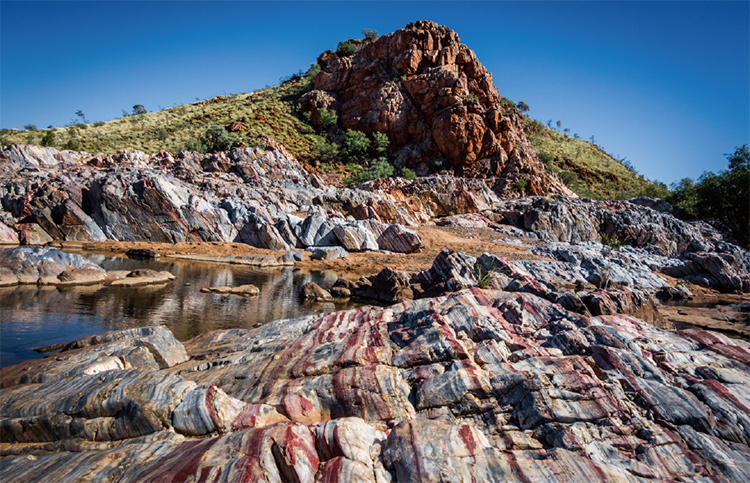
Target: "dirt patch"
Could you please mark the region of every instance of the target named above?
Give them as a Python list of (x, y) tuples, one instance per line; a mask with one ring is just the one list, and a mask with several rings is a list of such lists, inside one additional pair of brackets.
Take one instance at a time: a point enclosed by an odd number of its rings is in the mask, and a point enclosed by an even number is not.
[[(385, 267), (412, 272), (429, 268), (439, 252), (446, 248), (464, 252), (476, 257), (487, 252), (513, 260), (524, 259), (541, 259), (524, 248), (502, 242), (502, 236), (493, 230), (484, 228), (423, 226), (415, 229), (423, 239), (425, 247), (421, 253), (407, 254), (387, 254), (371, 252), (351, 253), (347, 258), (329, 261), (309, 260), (309, 253), (304, 262), (296, 262), (294, 267), (310, 270), (329, 270), (340, 275), (347, 274), (350, 278), (377, 273)], [(130, 248), (146, 248), (154, 250), (164, 257), (177, 256), (269, 255), (280, 256), (283, 252), (257, 248), (242, 243), (218, 242), (177, 243), (127, 242), (106, 241), (84, 243), (79, 246), (86, 250), (92, 250), (124, 255)]]

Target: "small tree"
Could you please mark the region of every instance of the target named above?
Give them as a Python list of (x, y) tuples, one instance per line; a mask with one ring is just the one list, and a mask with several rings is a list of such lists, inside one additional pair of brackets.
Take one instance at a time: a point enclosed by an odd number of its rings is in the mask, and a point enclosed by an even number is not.
[(75, 113), (77, 117), (79, 117), (84, 124), (88, 124), (88, 123), (82, 110), (79, 109), (76, 113)]
[(144, 106), (140, 104), (135, 104), (132, 109), (132, 113), (133, 115), (137, 115), (146, 114), (147, 112), (146, 108)]
[(376, 40), (378, 38), (378, 34), (377, 30), (372, 29), (364, 28), (361, 32), (364, 37), (372, 41)]
[(28, 131), (33, 131), (37, 130), (37, 126), (34, 124), (28, 124), (24, 126), (24, 129)]
[(393, 176), (393, 166), (389, 164), (385, 158), (379, 158), (372, 166), (369, 170), (351, 178), (345, 178), (344, 182), (348, 184), (355, 184), (357, 185), (367, 181)]
[(329, 163), (334, 162), (337, 157), (339, 153), (338, 149), (338, 145), (334, 143), (330, 143), (326, 141), (321, 139), (315, 145), (313, 149), (313, 156), (320, 161)]
[(562, 124), (560, 119), (556, 123), (557, 128), (558, 130), (560, 129)]
[(193, 138), (189, 138), (185, 143), (184, 148), (185, 150), (190, 151), (205, 153), (206, 151), (206, 146), (197, 139)]
[(517, 107), (520, 111), (525, 113), (529, 111), (530, 110), (529, 106), (525, 102), (521, 101), (517, 104)]

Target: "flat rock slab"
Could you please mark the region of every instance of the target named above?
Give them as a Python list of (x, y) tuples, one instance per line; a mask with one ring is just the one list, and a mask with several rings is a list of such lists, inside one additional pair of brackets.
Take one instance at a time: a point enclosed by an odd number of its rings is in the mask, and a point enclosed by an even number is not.
[(158, 271), (146, 269), (139, 269), (128, 272), (112, 272), (116, 278), (107, 283), (112, 287), (135, 287), (149, 285), (168, 283), (174, 280), (176, 277), (168, 271)]
[(289, 257), (282, 256), (278, 258), (272, 255), (224, 255), (220, 256), (204, 255), (169, 255), (170, 258), (174, 258), (201, 261), (217, 262), (266, 268), (279, 267), (286, 267), (295, 265), (293, 256)]
[(233, 287), (226, 286), (216, 287), (206, 287), (199, 290), (203, 293), (211, 293), (223, 295), (252, 296), (256, 296), (261, 292), (257, 286), (250, 284)]
[(346, 258), (349, 254), (345, 248), (339, 247), (312, 247), (308, 249), (311, 252), (310, 257), (311, 260), (335, 260), (341, 258)]

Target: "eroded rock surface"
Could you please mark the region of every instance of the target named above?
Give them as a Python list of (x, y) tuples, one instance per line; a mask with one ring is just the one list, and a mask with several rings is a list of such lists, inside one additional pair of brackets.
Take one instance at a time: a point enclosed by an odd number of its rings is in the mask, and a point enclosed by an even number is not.
[[(235, 329), (204, 334), (186, 343), (184, 353), (165, 328), (138, 329), (142, 334), (121, 331), (75, 342), (55, 360), (30, 361), (28, 370), (3, 369), (5, 387), (0, 394), (0, 472), (11, 481), (82, 477), (99, 481), (116, 476), (119, 481), (187, 480), (340, 481), (744, 481), (750, 478), (750, 394), (750, 343), (701, 330), (664, 331), (629, 314), (583, 316), (531, 293), (468, 288), (445, 296), (273, 322), (255, 330)], [(130, 367), (103, 367), (98, 359), (128, 362)], [(142, 349), (144, 357), (123, 354)], [(483, 258), (485, 266), (503, 262)], [(23, 380), (7, 371), (29, 375)]]
[(30, 284), (49, 285), (62, 285), (80, 283), (93, 283), (102, 282), (106, 277), (106, 271), (78, 254), (70, 254), (54, 248), (32, 247), (15, 247), (0, 249), (0, 285)]
[[(395, 249), (386, 241), (377, 240), (392, 223), (413, 226), (426, 221), (438, 211), (448, 209), (469, 210), (492, 203), (496, 198), (483, 182), (467, 183), (448, 176), (434, 186), (440, 188), (432, 197), (442, 199), (442, 208), (426, 197), (423, 201), (404, 198), (403, 192), (419, 192), (421, 184), (437, 182), (413, 180), (391, 190), (338, 189), (324, 185), (320, 179), (308, 173), (283, 150), (237, 149), (228, 152), (208, 155), (183, 151), (165, 160), (161, 155), (147, 155), (138, 151), (93, 156), (106, 159), (106, 163), (90, 163), (92, 155), (85, 153), (59, 152), (51, 149), (41, 152), (31, 146), (14, 146), (0, 151), (0, 169), (4, 174), (0, 186), (1, 217), (0, 242), (41, 245), (54, 241), (150, 241), (157, 242), (214, 241), (243, 242), (256, 247), (282, 251), (313, 246), (345, 245), (357, 250)], [(461, 185), (460, 198), (451, 201), (453, 185)], [(333, 229), (341, 225), (354, 229), (336, 234)], [(51, 155), (59, 162), (53, 164), (44, 160)], [(418, 240), (404, 248), (410, 249), (423, 243)], [(292, 213), (306, 211), (306, 216), (300, 219)]]
[(360, 51), (353, 57), (337, 55), (334, 51), (326, 51), (317, 58), (322, 71), (315, 78), (315, 90), (304, 95), (300, 103), (303, 110), (310, 113), (312, 122), (320, 124), (319, 109), (324, 108), (336, 111), (342, 127), (370, 134), (375, 132), (386, 133), (390, 142), (388, 150), (395, 158), (395, 166), (415, 168), (418, 173), (424, 175), (434, 170), (436, 163), (445, 160), (461, 175), (489, 179), (493, 190), (504, 195), (518, 195), (515, 183), (521, 179), (526, 180), (528, 194), (555, 193), (575, 196), (556, 176), (546, 172), (545, 167), (537, 158), (521, 126), (519, 112), (503, 108), (491, 74), (481, 64), (472, 50), (461, 42), (456, 32), (430, 21), (418, 21), (376, 40), (359, 42)]

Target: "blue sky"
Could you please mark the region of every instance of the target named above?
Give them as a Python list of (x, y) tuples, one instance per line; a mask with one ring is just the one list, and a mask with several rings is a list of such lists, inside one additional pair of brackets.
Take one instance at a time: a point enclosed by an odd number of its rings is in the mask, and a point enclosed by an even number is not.
[(364, 27), (388, 34), (414, 20), (429, 19), (454, 29), (492, 74), (501, 95), (528, 104), (535, 119), (558, 121), (586, 140), (593, 136), (606, 151), (629, 159), (641, 174), (667, 183), (726, 168), (725, 154), (750, 141), (750, 2), (356, 2), (21, 2), (1, 1), (0, 6), (0, 128), (21, 128), (30, 122), (40, 127), (66, 125), (82, 110), (89, 121), (112, 120), (142, 103), (149, 111), (232, 92), (247, 92), (278, 83), (279, 78), (309, 67), (321, 52), (348, 38), (359, 38)]

